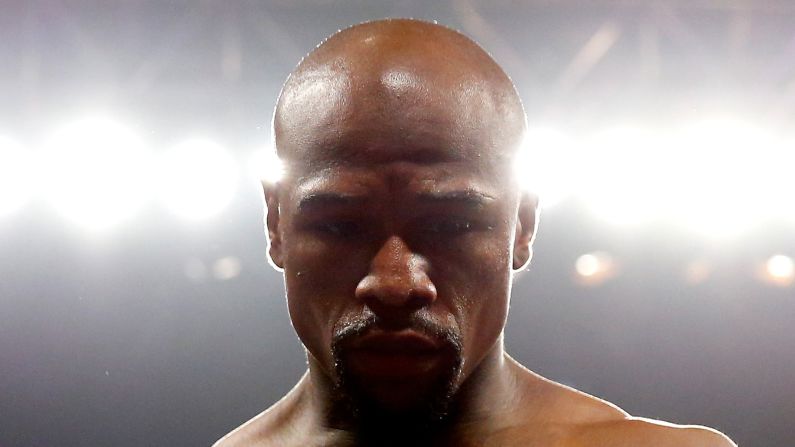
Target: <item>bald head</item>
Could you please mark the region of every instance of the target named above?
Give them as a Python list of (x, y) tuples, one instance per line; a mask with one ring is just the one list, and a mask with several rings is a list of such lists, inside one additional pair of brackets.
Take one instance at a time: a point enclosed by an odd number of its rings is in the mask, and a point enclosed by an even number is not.
[(274, 115), (274, 135), (279, 156), (290, 164), (299, 161), (301, 165), (314, 166), (343, 161), (354, 162), (363, 154), (369, 160), (399, 156), (434, 159), (433, 148), (442, 148), (457, 157), (480, 156), (510, 157), (519, 143), (525, 126), (525, 117), (520, 100), (509, 78), (490, 56), (471, 39), (446, 27), (417, 20), (393, 19), (360, 24), (334, 34), (303, 59), (284, 85)]
[[(537, 203), (519, 188), (510, 166), (526, 125), (521, 103), (509, 78), (481, 47), (461, 34), (435, 24), (412, 20), (385, 20), (355, 26), (331, 36), (303, 60), (285, 83), (274, 117), (274, 134), (279, 155), (288, 169), (281, 182), (264, 184), (271, 261), (283, 270), (292, 324), (308, 352), (310, 371), (318, 371), (315, 381), (330, 381), (334, 400), (343, 404), (336, 411), (371, 417), (363, 426), (373, 429), (388, 420), (397, 427), (442, 420), (457, 389), (500, 342), (508, 308), (512, 270), (522, 268), (530, 259)], [(436, 340), (433, 357), (403, 353), (404, 364), (386, 350), (377, 355), (390, 364), (355, 353), (359, 351), (379, 351), (380, 342), (356, 348), (366, 333), (383, 335), (408, 331)]]

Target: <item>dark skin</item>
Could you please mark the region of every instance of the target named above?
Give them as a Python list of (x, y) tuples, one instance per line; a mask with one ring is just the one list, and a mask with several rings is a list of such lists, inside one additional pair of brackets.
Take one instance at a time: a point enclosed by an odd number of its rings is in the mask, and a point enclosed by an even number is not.
[(463, 35), (437, 25), (411, 20), (388, 20), (359, 25), (336, 34), (305, 58), (285, 84), (274, 118), (275, 141), (288, 173), (277, 185), (265, 185), (270, 258), (284, 272), (291, 323), (307, 350), (308, 370), (296, 387), (275, 405), (217, 442), (216, 446), (403, 445), (475, 446), (733, 446), (730, 440), (714, 430), (635, 418), (609, 403), (540, 377), (516, 362), (503, 349), (503, 335), (513, 274), (529, 264), (537, 220), (537, 199), (519, 190), (510, 166), (525, 129), (524, 111), (509, 78), (484, 51)]

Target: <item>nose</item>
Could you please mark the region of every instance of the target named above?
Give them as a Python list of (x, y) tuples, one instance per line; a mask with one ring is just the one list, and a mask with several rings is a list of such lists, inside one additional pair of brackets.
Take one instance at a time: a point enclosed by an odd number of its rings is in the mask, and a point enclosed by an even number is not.
[(428, 261), (422, 256), (413, 252), (401, 237), (391, 236), (384, 243), (371, 261), (370, 270), (357, 286), (355, 294), (361, 300), (386, 324), (396, 325), (407, 324), (409, 316), (415, 311), (434, 302), (438, 293), (428, 275)]

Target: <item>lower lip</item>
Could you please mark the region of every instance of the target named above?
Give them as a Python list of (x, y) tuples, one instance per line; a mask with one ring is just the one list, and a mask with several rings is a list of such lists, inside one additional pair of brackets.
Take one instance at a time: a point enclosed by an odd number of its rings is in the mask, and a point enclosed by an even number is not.
[(360, 350), (352, 352), (349, 356), (349, 366), (353, 372), (365, 375), (373, 378), (394, 379), (425, 375), (443, 365), (442, 355), (438, 351), (396, 352), (387, 352), (371, 350)]

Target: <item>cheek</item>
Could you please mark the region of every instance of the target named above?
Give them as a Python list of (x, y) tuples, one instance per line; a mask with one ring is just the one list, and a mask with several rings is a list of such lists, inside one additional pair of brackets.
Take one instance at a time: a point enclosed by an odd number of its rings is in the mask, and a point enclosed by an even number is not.
[(511, 284), (511, 262), (509, 249), (492, 246), (479, 254), (481, 259), (488, 259), (480, 264), (477, 278), (482, 278), (481, 290), (476, 296), (473, 304), (477, 316), (475, 326), (481, 332), (478, 338), (487, 342), (489, 346), (496, 340), (504, 327), (508, 309)]
[(327, 250), (321, 245), (307, 240), (294, 244), (285, 239), (285, 259), (284, 270), (289, 314), (297, 335), (309, 352), (330, 372), (333, 364), (330, 353), (331, 339), (335, 325), (344, 315), (357, 307), (354, 297), (354, 292), (362, 273), (355, 256), (346, 254), (345, 262), (340, 262), (339, 253)]
[(507, 316), (511, 283), (511, 258), (507, 238), (494, 236), (475, 244), (465, 244), (457, 254), (459, 261), (450, 270), (447, 280), (449, 296), (455, 300), (453, 306), (463, 338), (465, 364), (463, 373), (468, 374), (481, 360), (499, 338), (503, 330)]

